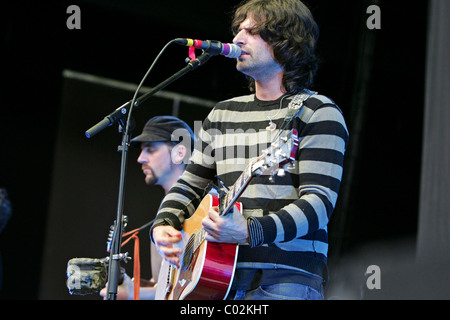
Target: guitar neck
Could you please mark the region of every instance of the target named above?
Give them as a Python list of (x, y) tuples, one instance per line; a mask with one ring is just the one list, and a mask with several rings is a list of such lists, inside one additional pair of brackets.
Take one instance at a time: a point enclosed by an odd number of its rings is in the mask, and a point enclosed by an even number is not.
[(227, 214), (244, 191), (254, 176), (254, 170), (253, 165), (262, 159), (263, 155), (254, 160), (249, 163), (249, 164), (226, 194), (221, 200), (223, 203), (221, 212), (218, 214), (223, 215)]

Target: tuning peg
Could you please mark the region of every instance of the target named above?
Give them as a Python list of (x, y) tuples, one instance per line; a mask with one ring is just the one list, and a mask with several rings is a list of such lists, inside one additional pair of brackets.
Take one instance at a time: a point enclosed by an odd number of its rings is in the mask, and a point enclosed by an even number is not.
[(290, 170), (294, 170), (296, 167), (295, 162), (292, 162), (288, 164), (287, 169)]

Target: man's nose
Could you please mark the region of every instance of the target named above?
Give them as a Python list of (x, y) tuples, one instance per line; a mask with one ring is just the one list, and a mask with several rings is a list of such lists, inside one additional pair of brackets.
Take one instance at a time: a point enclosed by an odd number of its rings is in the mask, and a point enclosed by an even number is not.
[(148, 163), (148, 158), (147, 154), (143, 149), (140, 154), (137, 160), (138, 163), (140, 164), (144, 164)]
[(245, 44), (244, 30), (242, 30), (238, 32), (233, 39), (232, 42), (237, 45), (241, 45)]

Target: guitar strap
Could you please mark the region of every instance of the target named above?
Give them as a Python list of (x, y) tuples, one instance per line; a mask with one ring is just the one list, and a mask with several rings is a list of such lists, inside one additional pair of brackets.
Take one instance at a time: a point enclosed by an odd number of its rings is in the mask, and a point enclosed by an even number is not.
[(284, 119), (283, 128), (297, 116), (297, 115), (301, 114), (301, 119), (304, 123), (308, 122), (310, 117), (312, 116), (313, 112), (308, 112), (301, 108), (308, 99), (312, 96), (317, 94), (317, 92), (311, 91), (305, 88), (303, 91), (294, 96), (294, 97), (291, 101), (288, 106), (288, 111)]

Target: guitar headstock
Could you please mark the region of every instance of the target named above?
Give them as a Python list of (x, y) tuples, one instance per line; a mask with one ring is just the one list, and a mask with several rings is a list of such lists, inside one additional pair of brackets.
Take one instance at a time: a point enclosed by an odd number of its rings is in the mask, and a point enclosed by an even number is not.
[(279, 176), (284, 176), (284, 171), (286, 166), (295, 160), (295, 156), (299, 146), (298, 131), (294, 128), (285, 136), (280, 137), (277, 141), (273, 142), (270, 147), (262, 152), (262, 154), (253, 165), (252, 171), (254, 175), (261, 176), (265, 176), (267, 175), (272, 176), (276, 174)]
[[(115, 228), (116, 224), (116, 220), (114, 220), (114, 224), (110, 226), (110, 230), (109, 231), (107, 240), (106, 245), (107, 243), (107, 247), (106, 251), (109, 253), (111, 251), (111, 247), (114, 235)], [(125, 228), (127, 227), (128, 219), (129, 218), (125, 215), (123, 215), (122, 230), (122, 232), (125, 232)]]

